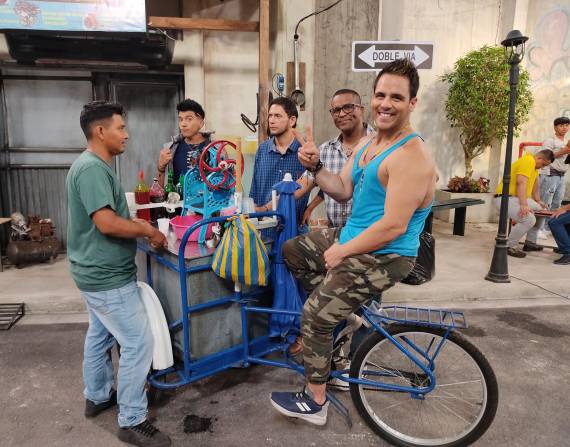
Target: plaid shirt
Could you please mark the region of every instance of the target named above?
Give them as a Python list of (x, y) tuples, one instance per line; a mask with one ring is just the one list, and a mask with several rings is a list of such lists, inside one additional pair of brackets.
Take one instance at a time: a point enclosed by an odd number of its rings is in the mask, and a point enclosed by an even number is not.
[[(256, 153), (253, 176), (249, 195), (254, 201), (257, 206), (262, 206), (268, 203), (271, 199), (271, 192), (274, 185), (283, 180), (285, 173), (290, 173), (294, 181), (300, 178), (304, 172), (304, 168), (298, 160), (298, 150), (301, 145), (296, 139), (289, 145), (285, 154), (281, 154), (277, 149), (274, 137), (261, 143)], [(300, 222), (306, 208), (308, 199), (308, 194), (296, 201), (297, 213), (297, 222)]]
[[(349, 157), (345, 153), (342, 148), (342, 133), (335, 138), (324, 143), (319, 146), (320, 154), (320, 158), (325, 168), (332, 173), (339, 174), (344, 166)], [(341, 228), (345, 225), (351, 214), (352, 204), (352, 200), (344, 203), (337, 202), (326, 194), (324, 194), (325, 206), (327, 215), (329, 222), (329, 226)], [(365, 123), (366, 136), (375, 132), (369, 125)], [(306, 170), (305, 174), (310, 180), (314, 182), (314, 176)], [(323, 192), (319, 192), (319, 195), (323, 196)]]

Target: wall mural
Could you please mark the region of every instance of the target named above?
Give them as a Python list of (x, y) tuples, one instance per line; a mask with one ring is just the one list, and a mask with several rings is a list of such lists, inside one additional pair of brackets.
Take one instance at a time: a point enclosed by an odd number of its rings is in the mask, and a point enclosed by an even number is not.
[(527, 52), (526, 66), (531, 78), (535, 101), (529, 122), (526, 126), (522, 136), (534, 141), (541, 141), (552, 133), (552, 122), (555, 117), (565, 115), (570, 117), (570, 7), (561, 7), (547, 12), (540, 17), (532, 34)]

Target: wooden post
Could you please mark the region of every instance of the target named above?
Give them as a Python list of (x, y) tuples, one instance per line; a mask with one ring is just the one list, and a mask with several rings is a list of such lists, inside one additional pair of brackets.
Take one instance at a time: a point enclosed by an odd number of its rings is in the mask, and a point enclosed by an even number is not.
[(268, 115), (269, 87), (269, 0), (260, 0), (259, 3), (259, 91), (259, 115), (258, 138), (259, 143), (267, 139)]

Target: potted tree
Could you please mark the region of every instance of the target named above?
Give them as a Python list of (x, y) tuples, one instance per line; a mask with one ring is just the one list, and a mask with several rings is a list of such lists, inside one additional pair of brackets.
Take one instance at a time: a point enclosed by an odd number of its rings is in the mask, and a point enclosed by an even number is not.
[[(465, 173), (463, 177), (457, 176), (450, 179), (446, 190), (437, 190), (436, 200), (444, 200), (454, 197), (467, 197), (484, 198), (486, 206), (469, 207), (467, 213), (467, 222), (491, 222), (496, 220), (496, 213), (492, 206), (492, 193), (489, 189), (490, 180), (482, 177), (473, 179), (473, 160), (486, 152), (491, 146), (500, 152), (501, 141), (506, 137), (508, 121), (509, 93), (509, 66), (505, 60), (504, 49), (498, 46), (484, 46), (481, 48), (470, 52), (456, 61), (452, 71), (442, 76), (441, 80), (449, 85), (449, 90), (445, 105), (446, 115), (452, 127), (458, 130), (460, 143), (464, 154)], [(518, 90), (515, 121), (515, 135), (517, 136), (521, 125), (528, 120), (528, 115), (533, 103), (533, 99), (529, 84), (529, 75), (525, 69), (521, 69)], [(449, 222), (449, 211), (437, 216)], [(487, 193), (487, 197), (480, 196)]]

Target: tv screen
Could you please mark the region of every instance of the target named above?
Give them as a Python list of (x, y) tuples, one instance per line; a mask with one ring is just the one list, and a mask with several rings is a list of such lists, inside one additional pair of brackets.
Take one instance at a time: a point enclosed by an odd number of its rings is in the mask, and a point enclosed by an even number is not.
[(0, 30), (33, 30), (56, 31), (79, 31), (88, 32), (92, 31), (115, 32), (146, 32), (146, 24), (145, 0), (0, 0)]

